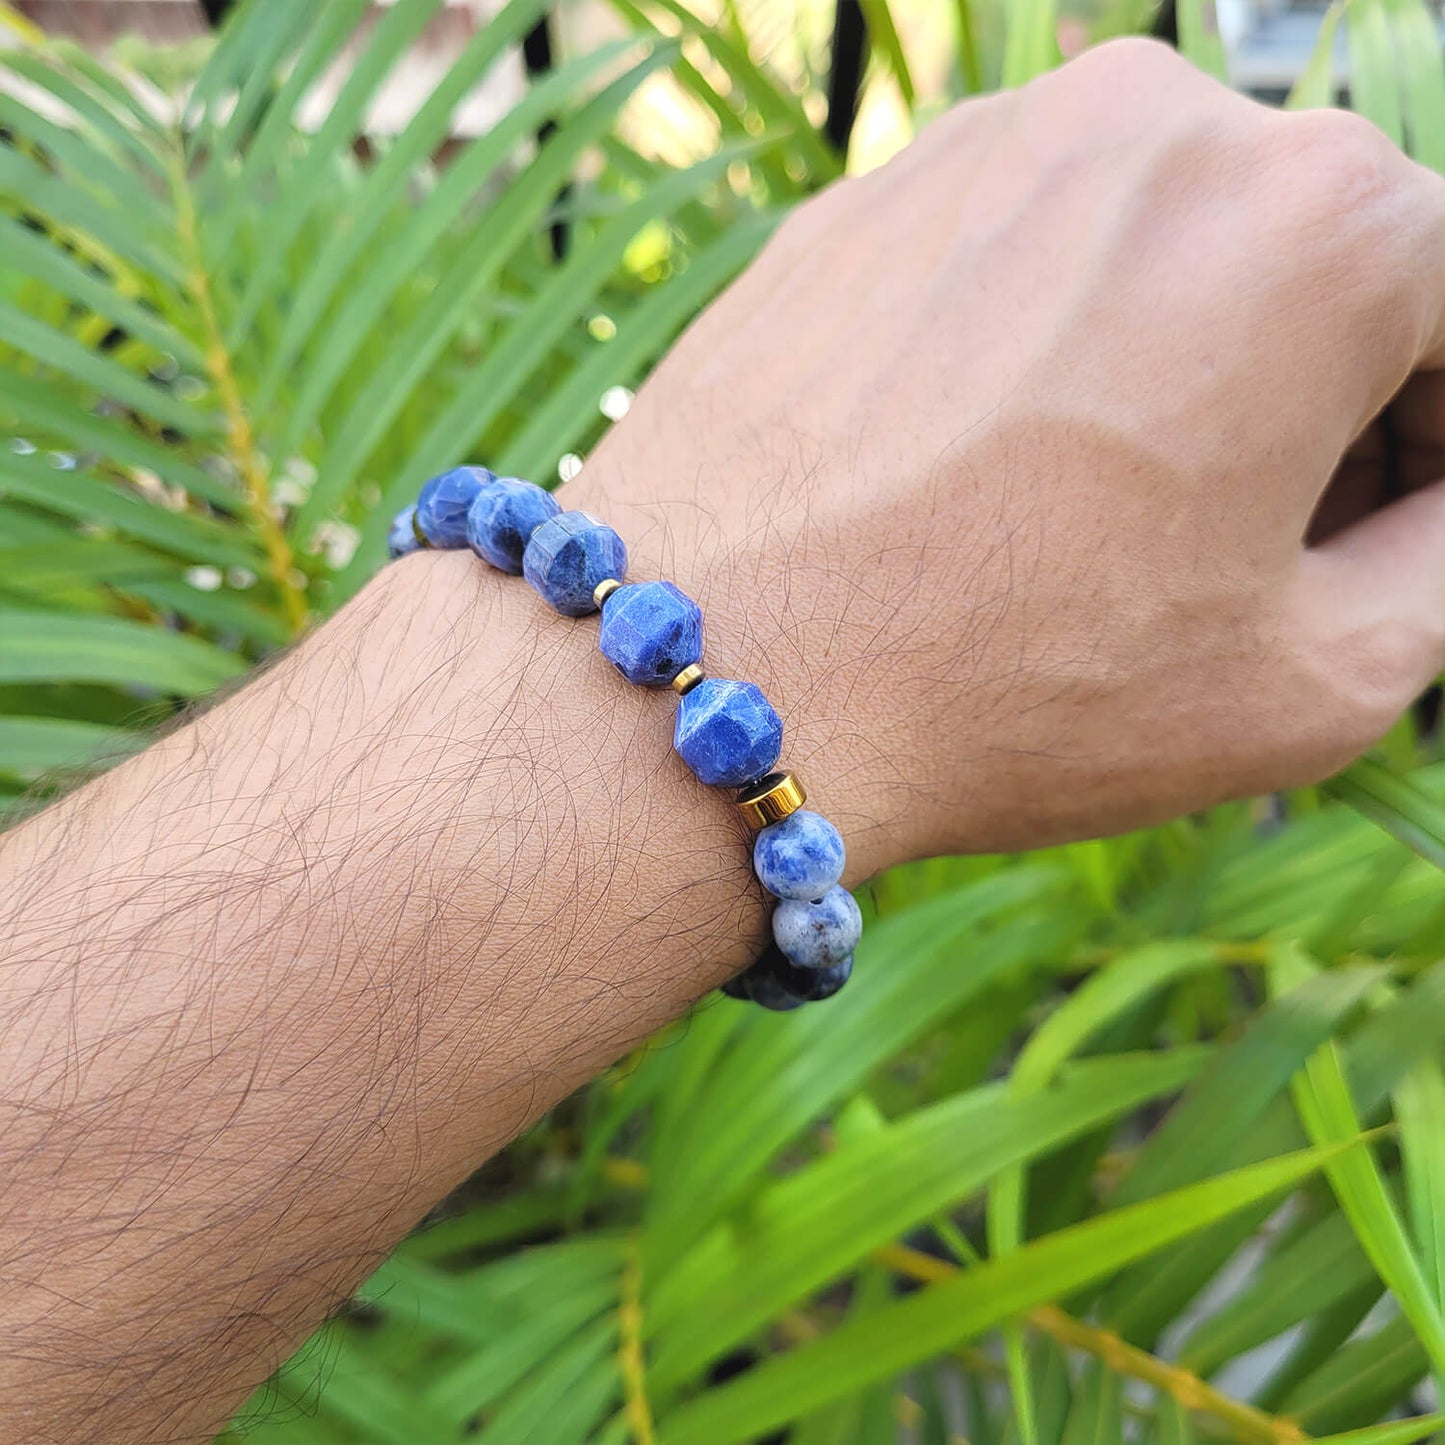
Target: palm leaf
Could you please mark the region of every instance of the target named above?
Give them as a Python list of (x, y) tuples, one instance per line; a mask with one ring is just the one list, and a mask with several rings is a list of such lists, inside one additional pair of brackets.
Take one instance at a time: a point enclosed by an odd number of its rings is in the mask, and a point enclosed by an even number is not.
[(1334, 1148), (1308, 1151), (1250, 1167), (1108, 1215), (1050, 1237), (935, 1286), (875, 1316), (841, 1326), (826, 1337), (775, 1361), (679, 1410), (659, 1438), (667, 1445), (724, 1445), (751, 1438), (860, 1385), (878, 1379), (976, 1335), (1036, 1303), (1094, 1280), (1238, 1209), (1289, 1188), (1339, 1154)]

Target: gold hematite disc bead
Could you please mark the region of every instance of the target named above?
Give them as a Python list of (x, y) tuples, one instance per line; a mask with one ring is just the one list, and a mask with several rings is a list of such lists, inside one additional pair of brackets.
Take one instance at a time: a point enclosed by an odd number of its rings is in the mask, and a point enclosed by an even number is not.
[(736, 797), (736, 804), (746, 820), (754, 827), (760, 828), (784, 819), (804, 806), (807, 795), (801, 782), (793, 774), (774, 772), (741, 790)]
[(699, 664), (693, 663), (682, 669), (673, 679), (671, 685), (679, 696), (684, 695), (704, 679), (706, 675), (703, 669)]
[(597, 584), (593, 594), (594, 605), (600, 610), (607, 599), (623, 585), (618, 579), (607, 578)]

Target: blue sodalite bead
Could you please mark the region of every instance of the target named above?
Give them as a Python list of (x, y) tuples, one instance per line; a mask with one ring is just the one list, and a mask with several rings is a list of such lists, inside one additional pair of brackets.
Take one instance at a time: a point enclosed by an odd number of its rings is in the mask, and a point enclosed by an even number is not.
[(582, 616), (595, 610), (594, 591), (599, 583), (610, 578), (622, 579), (627, 567), (627, 550), (620, 536), (600, 519), (581, 511), (563, 512), (543, 522), (532, 535), (523, 553), (523, 572), (528, 582), (557, 610), (567, 616)]
[(801, 1002), (817, 1002), (833, 996), (849, 981), (853, 968), (853, 956), (850, 954), (839, 962), (819, 968), (806, 968), (795, 965), (784, 959), (773, 964), (773, 976), (784, 991)]
[(851, 894), (840, 886), (834, 886), (818, 899), (809, 901), (787, 899), (781, 902), (774, 911), (772, 923), (775, 944), (791, 962), (803, 968), (820, 968), (839, 963), (853, 952), (861, 936), (862, 926), (861, 911)]
[(481, 489), (495, 481), (494, 475), (484, 467), (464, 466), (454, 468), (431, 479), (421, 488), (416, 505), (417, 523), (428, 543), (435, 548), (459, 548), (467, 545), (467, 519), (469, 511)]
[(777, 1011), (788, 1011), (805, 1003), (820, 1001), (834, 995), (846, 984), (852, 973), (853, 959), (851, 954), (838, 962), (821, 968), (803, 968), (792, 963), (773, 945), (742, 974), (722, 985), (722, 990), (728, 997), (753, 1002)]
[(844, 842), (838, 830), (819, 814), (800, 808), (784, 819), (760, 830), (754, 845), (754, 867), (758, 878), (771, 893), (783, 899), (810, 900), (820, 898), (841, 879), (845, 860)]
[(652, 581), (625, 585), (611, 594), (604, 604), (599, 637), (599, 648), (629, 682), (650, 686), (666, 686), (683, 668), (700, 661), (702, 653), (702, 613), (698, 605), (668, 581)]
[(674, 741), (677, 752), (702, 782), (712, 786), (743, 786), (768, 772), (779, 759), (782, 741), (782, 721), (758, 688), (752, 683), (706, 678), (682, 696), (678, 710)]
[(412, 505), (405, 508), (394, 518), (387, 536), (387, 550), (389, 558), (393, 560), (422, 549), (422, 543), (416, 534), (415, 525), (416, 507)]
[(491, 484), (480, 489), (465, 519), (467, 542), (475, 553), (496, 568), (514, 574), (522, 574), (524, 550), (536, 528), (562, 511), (560, 505), (551, 494), (532, 483), (514, 478), (498, 478)]
[(802, 1006), (804, 1000), (788, 990), (771, 964), (769, 956), (765, 956), (747, 970), (740, 978), (743, 996), (754, 1003), (773, 1011), (782, 1012), (791, 1011)]

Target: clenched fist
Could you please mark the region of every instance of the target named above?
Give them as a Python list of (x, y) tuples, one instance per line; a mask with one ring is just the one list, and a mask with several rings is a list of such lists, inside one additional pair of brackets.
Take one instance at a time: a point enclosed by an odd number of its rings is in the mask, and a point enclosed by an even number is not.
[(758, 262), (691, 329), (564, 497), (603, 514), (634, 542), (634, 573), (672, 576), (705, 606), (712, 669), (762, 682), (790, 722), (790, 757), (856, 844), (856, 871), (931, 851), (1028, 847), (1139, 825), (1231, 797), (1323, 777), (1378, 738), (1445, 661), (1445, 392), (1436, 368), (1445, 362), (1445, 182), (1409, 161), (1364, 120), (1339, 112), (1280, 114), (1240, 98), (1149, 42), (1118, 42), (1016, 92), (960, 105), (881, 171), (840, 183), (793, 214)]

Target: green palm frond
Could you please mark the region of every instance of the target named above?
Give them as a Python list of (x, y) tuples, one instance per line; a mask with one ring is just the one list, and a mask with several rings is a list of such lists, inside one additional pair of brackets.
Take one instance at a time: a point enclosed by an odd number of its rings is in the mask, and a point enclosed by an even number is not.
[[(387, 512), (431, 472), (466, 456), (514, 456), (545, 481), (565, 453), (590, 446), (606, 424), (597, 402), (609, 388), (634, 383), (702, 304), (752, 256), (783, 207), (817, 181), (791, 181), (781, 159), (797, 144), (790, 127), (771, 135), (757, 117), (798, 121), (797, 100), (760, 70), (753, 98), (734, 111), (737, 140), (680, 169), (631, 153), (625, 166), (590, 166), (600, 147), (614, 147), (641, 88), (679, 66), (679, 42), (636, 18), (607, 43), (520, 88), (496, 125), (435, 166), (458, 106), (478, 85), (507, 86), (516, 45), (544, 11), (540, 0), (519, 0), (474, 35), (439, 85), (371, 165), (358, 161), (352, 143), (379, 90), (439, 12), (438, 0), (402, 0), (358, 41), (366, 4), (345, 0), (316, 9), (260, 3), (241, 8), (175, 115), (154, 116), (119, 79), (65, 47), (39, 42), (3, 53), (0, 67), (30, 89), (0, 96), (0, 224), (6, 284), (0, 295), (0, 537), (17, 554), (64, 544), (63, 566), (17, 564), (1, 585), (15, 607), (46, 610), (66, 620), (53, 645), (18, 635), (0, 642), (0, 718), (145, 725), (265, 655), (355, 590), (379, 562)], [(306, 94), (349, 44), (359, 47), (334, 105), (313, 133), (300, 123)], [(148, 634), (109, 669), (67, 654), (70, 639), (93, 639), (87, 659), (136, 630)], [(733, 190), (729, 167), (768, 168), (772, 185)], [(21, 782), (35, 775), (34, 749), (23, 763), (0, 756), (4, 776)], [(656, 274), (640, 275), (631, 245), (646, 231)], [(555, 256), (548, 229), (562, 221), (574, 244)], [(14, 97), (41, 90), (43, 110)], [(80, 696), (78, 682), (109, 690)]]

